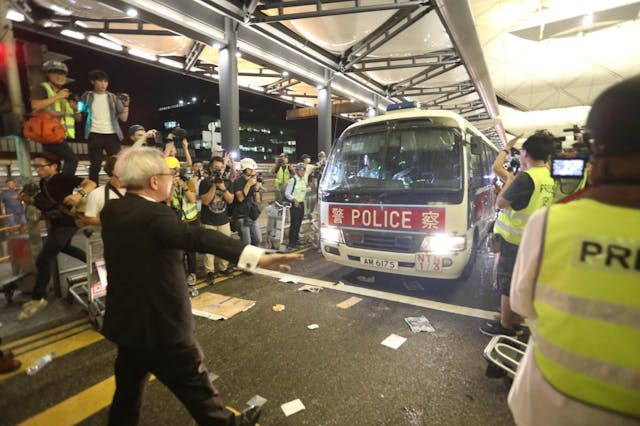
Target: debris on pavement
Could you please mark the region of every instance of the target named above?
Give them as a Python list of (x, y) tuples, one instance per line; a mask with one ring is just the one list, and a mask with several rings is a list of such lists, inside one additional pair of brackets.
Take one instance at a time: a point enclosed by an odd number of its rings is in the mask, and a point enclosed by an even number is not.
[(285, 310), (285, 305), (279, 304), (277, 304), (272, 307), (272, 309), (273, 311), (278, 312)]
[(310, 330), (314, 330), (319, 328), (319, 325), (317, 324), (311, 324), (306, 327)]
[(212, 383), (217, 379), (220, 377), (214, 373), (210, 372), (208, 374), (208, 378), (211, 383)]
[(432, 326), (427, 318), (423, 316), (418, 317), (406, 317), (404, 320), (409, 326), (412, 332), (416, 333), (425, 331), (428, 332), (434, 332), (435, 330), (433, 326)]
[(338, 307), (343, 309), (347, 309), (361, 301), (363, 299), (356, 297), (351, 297), (335, 305)]
[(395, 350), (399, 348), (400, 346), (406, 342), (407, 338), (395, 334), (391, 334), (385, 339), (380, 343), (385, 346), (386, 346)]
[(318, 293), (323, 289), (320, 287), (306, 284), (296, 290), (301, 291), (305, 291), (313, 293)]
[(287, 417), (305, 409), (305, 407), (301, 401), (300, 399), (297, 399), (281, 405), (281, 408), (284, 413)]
[(280, 278), (279, 282), (286, 283), (291, 283), (296, 284), (299, 282), (299, 278), (292, 276), (285, 276), (281, 278)]
[(249, 400), (246, 404), (250, 406), (257, 406), (259, 407), (263, 405), (267, 402), (267, 399), (256, 394)]

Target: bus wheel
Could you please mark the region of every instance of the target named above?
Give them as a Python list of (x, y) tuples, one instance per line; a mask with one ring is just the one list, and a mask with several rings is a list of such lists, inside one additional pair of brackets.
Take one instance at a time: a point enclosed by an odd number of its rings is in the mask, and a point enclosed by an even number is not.
[(477, 228), (474, 233), (470, 256), (468, 261), (464, 268), (462, 273), (460, 277), (461, 280), (466, 280), (470, 277), (474, 267), (477, 255), (477, 251), (478, 233)]

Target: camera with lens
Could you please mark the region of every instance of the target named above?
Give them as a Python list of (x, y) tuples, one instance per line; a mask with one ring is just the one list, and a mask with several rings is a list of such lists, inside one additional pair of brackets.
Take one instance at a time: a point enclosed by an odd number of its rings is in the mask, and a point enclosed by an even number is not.
[(518, 172), (521, 166), (519, 158), (512, 158), (510, 162), (508, 168), (507, 166), (507, 171), (511, 172), (515, 174)]
[(184, 139), (186, 138), (186, 130), (183, 129), (179, 127), (174, 128), (171, 132), (174, 136), (174, 140), (178, 142), (180, 142)]
[(259, 183), (263, 183), (264, 179), (263, 181), (262, 173), (258, 173), (256, 177), (256, 181)]
[(220, 171), (216, 169), (212, 169), (211, 172), (211, 176), (210, 178), (213, 183), (217, 185), (222, 183), (224, 182), (221, 171)]
[(120, 93), (116, 95), (118, 100), (123, 103), (128, 103), (129, 101), (129, 97), (127, 94), (123, 93)]

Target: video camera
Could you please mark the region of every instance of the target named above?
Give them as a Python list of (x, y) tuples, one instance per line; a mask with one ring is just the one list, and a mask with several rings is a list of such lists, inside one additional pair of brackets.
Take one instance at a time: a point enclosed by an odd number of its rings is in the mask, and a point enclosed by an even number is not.
[(262, 173), (258, 173), (256, 177), (256, 181), (259, 183), (263, 183), (264, 180), (262, 176)]
[(222, 172), (218, 169), (212, 168), (210, 172), (210, 178), (213, 183), (217, 185), (223, 183), (224, 181)]
[(118, 100), (123, 103), (128, 103), (130, 98), (129, 97), (127, 94), (123, 93), (119, 93), (116, 95)]
[(183, 129), (179, 127), (175, 127), (170, 133), (174, 135), (174, 141), (179, 142), (181, 142), (185, 137), (186, 139), (186, 130)]

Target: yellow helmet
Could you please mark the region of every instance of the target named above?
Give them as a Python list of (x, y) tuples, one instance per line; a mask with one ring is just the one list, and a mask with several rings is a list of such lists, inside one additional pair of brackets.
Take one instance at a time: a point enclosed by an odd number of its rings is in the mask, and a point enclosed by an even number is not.
[(169, 156), (165, 158), (165, 160), (167, 164), (170, 169), (175, 169), (180, 168), (180, 163), (177, 158), (176, 158), (172, 156)]

